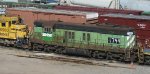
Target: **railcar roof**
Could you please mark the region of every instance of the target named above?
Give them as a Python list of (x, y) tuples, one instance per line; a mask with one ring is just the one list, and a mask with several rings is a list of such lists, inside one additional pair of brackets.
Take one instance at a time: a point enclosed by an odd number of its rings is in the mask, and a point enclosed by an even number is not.
[(90, 12), (80, 11), (72, 11), (64, 10), (50, 9), (42, 9), (30, 7), (25, 8), (23, 7), (17, 7), (15, 8), (8, 8), (11, 9), (17, 10), (28, 11), (37, 12), (50, 13), (60, 14), (71, 15), (79, 15), (86, 16), (87, 20), (88, 19), (98, 18), (98, 13), (94, 12)]
[(36, 20), (34, 23), (35, 26), (38, 27), (53, 27), (54, 24), (58, 22), (54, 21), (50, 21), (40, 20)]
[(104, 34), (108, 34), (123, 35), (127, 35), (127, 32), (134, 32), (132, 28), (125, 26), (121, 26), (109, 24), (99, 24), (99, 26), (91, 26), (90, 24), (84, 25), (86, 24), (82, 25), (84, 24), (78, 25), (80, 24), (67, 23), (59, 22), (55, 24), (54, 27), (54, 28), (59, 29), (75, 30), (82, 31), (92, 32), (96, 32)]
[(44, 26), (53, 26), (54, 24), (58, 24), (71, 25), (76, 25), (81, 27), (85, 27), (83, 26), (88, 27), (99, 27), (97, 28), (101, 27), (105, 28), (103, 27), (110, 29), (108, 28), (112, 28), (112, 27), (116, 29), (117, 29), (121, 30), (120, 29), (124, 30), (133, 29), (130, 27), (126, 26), (122, 26), (108, 23), (106, 24), (107, 23), (101, 24), (97, 24), (99, 23), (93, 24), (85, 24), (73, 23), (67, 22), (55, 21), (51, 21), (41, 20), (37, 20), (33, 23), (37, 24), (35, 23), (41, 23), (43, 27)]
[(0, 19), (1, 22), (6, 22), (11, 21), (15, 21), (19, 18), (17, 17), (10, 17), (6, 16), (5, 18), (5, 16), (1, 16)]
[(115, 17), (126, 18), (133, 19), (146, 20), (150, 20), (150, 17), (149, 16), (141, 15), (133, 15), (121, 14), (103, 14), (105, 15), (100, 15), (102, 16)]

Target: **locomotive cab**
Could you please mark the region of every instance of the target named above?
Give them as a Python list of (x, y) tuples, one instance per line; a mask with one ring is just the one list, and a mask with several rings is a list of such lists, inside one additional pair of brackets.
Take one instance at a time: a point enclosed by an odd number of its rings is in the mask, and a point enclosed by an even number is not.
[(4, 43), (6, 45), (11, 45), (18, 46), (29, 43), (27, 42), (28, 40), (28, 30), (27, 25), (24, 24), (20, 22), (19, 21), (18, 17), (11, 17), (5, 16), (1, 16), (0, 19), (0, 27), (1, 31), (0, 32), (1, 34), (0, 35), (1, 43)]

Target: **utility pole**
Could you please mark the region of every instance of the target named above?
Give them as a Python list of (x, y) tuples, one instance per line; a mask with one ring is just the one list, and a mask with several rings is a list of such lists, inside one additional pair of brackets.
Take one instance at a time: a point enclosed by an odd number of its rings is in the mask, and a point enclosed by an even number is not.
[(115, 0), (115, 7), (116, 9), (120, 9), (120, 0)]

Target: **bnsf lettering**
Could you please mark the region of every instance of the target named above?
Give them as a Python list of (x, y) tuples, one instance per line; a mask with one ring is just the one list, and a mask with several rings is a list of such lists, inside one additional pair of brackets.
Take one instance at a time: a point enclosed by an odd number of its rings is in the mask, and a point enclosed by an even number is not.
[(52, 34), (44, 33), (42, 33), (42, 36), (52, 37)]
[(146, 24), (138, 24), (136, 25), (143, 29), (146, 28)]

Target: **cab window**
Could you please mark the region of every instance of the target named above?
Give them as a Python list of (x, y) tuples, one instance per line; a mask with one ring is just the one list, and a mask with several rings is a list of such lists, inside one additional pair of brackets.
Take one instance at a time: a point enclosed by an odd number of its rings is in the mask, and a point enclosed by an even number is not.
[(12, 24), (15, 24), (16, 22), (17, 21), (12, 21)]
[(2, 27), (6, 27), (6, 23), (2, 23)]
[(44, 32), (49, 33), (51, 33), (51, 28), (44, 28)]

